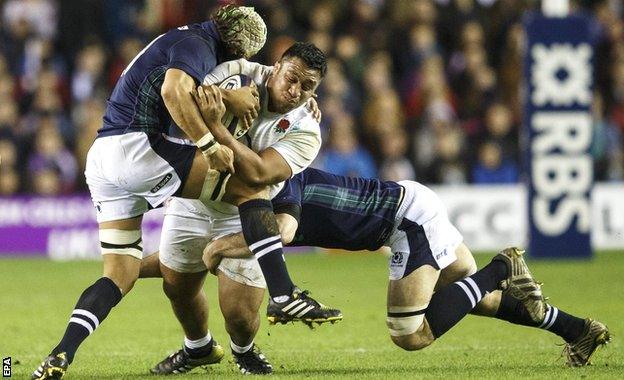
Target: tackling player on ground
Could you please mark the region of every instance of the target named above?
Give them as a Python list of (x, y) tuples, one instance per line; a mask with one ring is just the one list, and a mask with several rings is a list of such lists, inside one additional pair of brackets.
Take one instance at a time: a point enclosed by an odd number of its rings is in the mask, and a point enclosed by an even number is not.
[[(515, 324), (544, 329), (561, 336), (565, 342), (564, 354), (570, 367), (586, 365), (597, 348), (610, 340), (608, 328), (596, 320), (575, 317), (544, 301), (539, 284), (534, 280), (523, 259), (523, 252), (514, 247), (503, 250), (487, 265), (478, 271), (472, 254), (462, 242), (462, 237), (448, 219), (445, 207), (435, 193), (421, 184), (411, 181), (394, 182), (339, 176), (309, 168), (287, 181), (283, 190), (272, 200), (285, 244), (356, 250), (375, 250), (388, 245), (392, 250), (388, 296), (387, 323), (392, 341), (404, 350), (417, 350), (427, 347), (470, 313), (501, 319)], [(249, 255), (241, 235), (237, 234), (215, 240), (205, 249), (204, 260), (208, 269), (215, 272), (222, 257), (244, 257)], [(241, 284), (240, 294), (246, 294), (247, 305), (238, 306), (249, 319), (247, 324), (252, 324), (257, 316), (257, 301), (249, 295), (262, 298), (262, 292)], [(237, 316), (224, 314), (226, 321)]]

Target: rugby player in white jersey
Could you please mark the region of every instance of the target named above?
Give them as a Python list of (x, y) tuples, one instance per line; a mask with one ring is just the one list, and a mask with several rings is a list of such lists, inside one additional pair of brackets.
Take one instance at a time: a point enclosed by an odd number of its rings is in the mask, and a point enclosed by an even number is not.
[[(235, 140), (224, 127), (214, 122), (222, 119), (225, 106), (218, 112), (212, 112), (211, 104), (222, 102), (214, 86), (197, 88), (196, 101), (208, 125), (221, 127), (212, 129), (215, 138), (234, 151), (236, 172), (228, 181), (223, 199), (203, 201), (173, 197), (166, 207), (160, 249), (160, 259), (164, 290), (185, 333), (184, 347), (152, 368), (154, 374), (185, 373), (197, 366), (212, 363), (216, 356), (223, 357), (223, 350), (212, 338), (207, 327), (207, 306), (202, 287), (207, 271), (202, 260), (203, 249), (214, 238), (242, 231), (254, 258), (223, 260), (219, 269), (223, 274), (220, 284), (220, 293), (235, 292), (242, 297), (248, 296), (237, 291), (243, 283), (264, 292), (265, 279), (275, 279), (275, 267), (284, 265), (279, 229), (269, 199), (279, 191), (285, 180), (302, 171), (314, 160), (321, 146), (320, 126), (305, 105), (313, 95), (326, 70), (326, 58), (318, 48), (308, 43), (294, 43), (272, 68), (241, 60), (219, 65), (205, 80), (209, 83), (217, 83), (234, 74), (243, 74), (251, 77), (257, 85), (261, 104), (259, 115), (246, 135), (240, 139), (250, 146)], [(294, 312), (285, 316), (289, 320), (299, 320), (309, 323), (341, 320), (340, 311), (324, 307), (296, 288), (288, 277), (285, 291), (276, 294), (269, 286), (270, 297), (269, 318), (273, 309), (279, 310), (290, 305)], [(253, 343), (253, 333), (251, 340), (238, 338), (251, 335), (240, 331), (233, 320), (228, 329), (231, 333), (231, 347), (236, 362), (243, 373), (270, 373), (272, 368)], [(277, 296), (295, 294), (281, 303)], [(256, 217), (252, 222), (248, 213), (254, 213)]]

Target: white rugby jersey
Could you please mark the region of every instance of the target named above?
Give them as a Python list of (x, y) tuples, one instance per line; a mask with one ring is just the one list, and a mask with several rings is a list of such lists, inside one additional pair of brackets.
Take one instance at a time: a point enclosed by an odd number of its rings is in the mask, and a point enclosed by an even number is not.
[[(258, 87), (261, 108), (259, 114), (246, 136), (241, 138), (241, 142), (246, 141), (253, 151), (260, 152), (270, 147), (276, 150), (291, 167), (292, 175), (299, 173), (309, 166), (316, 157), (321, 147), (321, 137), (319, 125), (305, 104), (285, 114), (278, 114), (268, 111), (268, 97), (266, 83), (273, 68), (242, 59), (220, 63), (204, 80), (204, 84), (213, 84), (221, 82), (230, 76), (240, 74), (250, 77)], [(278, 184), (270, 186), (270, 197), (275, 196), (283, 186), (283, 182)]]

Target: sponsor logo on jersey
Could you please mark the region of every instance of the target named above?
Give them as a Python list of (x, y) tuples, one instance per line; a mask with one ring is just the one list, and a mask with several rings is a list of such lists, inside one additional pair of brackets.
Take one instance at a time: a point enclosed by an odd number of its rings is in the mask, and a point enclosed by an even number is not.
[(290, 121), (289, 121), (286, 119), (281, 119), (276, 126), (275, 131), (279, 133), (285, 133), (288, 129), (290, 126)]
[(150, 190), (151, 193), (155, 193), (158, 191), (171, 180), (172, 176), (172, 174), (170, 173), (168, 173), (160, 180), (158, 184), (151, 189)]

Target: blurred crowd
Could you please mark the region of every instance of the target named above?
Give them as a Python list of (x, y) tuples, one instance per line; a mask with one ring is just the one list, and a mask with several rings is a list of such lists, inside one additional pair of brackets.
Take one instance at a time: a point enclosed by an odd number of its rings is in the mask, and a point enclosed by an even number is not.
[[(261, 0), (237, 2), (255, 6), (266, 22), (270, 33), (266, 46), (254, 60), (271, 65), (295, 39), (315, 42), (330, 58), (328, 73), (317, 94), (323, 117), (324, 148), (314, 165), (339, 174), (378, 177), (391, 180), (412, 179), (431, 184), (487, 183), (514, 183), (522, 180), (521, 124), (522, 118), (522, 60), (525, 40), (521, 18), (526, 11), (539, 9), (540, 1), (500, 0)], [(50, 195), (86, 191), (83, 173), (86, 153), (101, 123), (107, 96), (126, 65), (155, 36), (175, 26), (206, 20), (219, 2), (195, 0), (0, 0), (0, 195), (31, 193)], [(593, 14), (596, 45), (595, 90), (593, 107), (595, 176), (598, 181), (622, 181), (624, 177), (624, 29), (622, 1), (614, 0), (572, 2), (574, 11)]]

